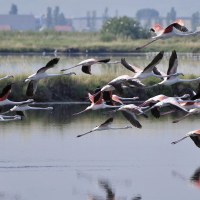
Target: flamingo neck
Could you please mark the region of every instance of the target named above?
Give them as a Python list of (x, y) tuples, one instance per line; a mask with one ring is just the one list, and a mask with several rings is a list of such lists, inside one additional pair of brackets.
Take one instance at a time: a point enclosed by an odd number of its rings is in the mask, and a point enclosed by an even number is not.
[(200, 80), (200, 77), (193, 79), (180, 79), (179, 83), (180, 82), (188, 82)]
[(186, 136), (182, 138), (171, 143), (172, 144), (176, 144), (181, 141), (187, 138), (188, 137), (190, 136), (188, 135), (186, 135)]

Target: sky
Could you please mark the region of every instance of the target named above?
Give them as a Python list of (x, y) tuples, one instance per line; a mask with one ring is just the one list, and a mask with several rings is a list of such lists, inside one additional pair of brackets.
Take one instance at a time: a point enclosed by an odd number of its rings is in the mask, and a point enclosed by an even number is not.
[(157, 10), (160, 14), (160, 16), (166, 16), (166, 14), (173, 6), (177, 12), (177, 17), (186, 16), (191, 16), (194, 12), (199, 11), (200, 5), (200, 0), (192, 0), (188, 1), (180, 0), (169, 0), (165, 1), (153, 0), (136, 0), (138, 1), (132, 0), (0, 0), (0, 14), (6, 14), (9, 12), (12, 2), (18, 6), (18, 14), (32, 14), (36, 16), (40, 16), (46, 13), (46, 9), (49, 5), (52, 8), (58, 5), (60, 7), (60, 11), (64, 13), (66, 17), (77, 17), (86, 16), (86, 12), (96, 10), (97, 12), (97, 16), (101, 16), (105, 8), (108, 7), (109, 11), (109, 16), (114, 16), (117, 9), (119, 16), (123, 16), (126, 15), (131, 17), (135, 17), (137, 10), (144, 8), (153, 8)]

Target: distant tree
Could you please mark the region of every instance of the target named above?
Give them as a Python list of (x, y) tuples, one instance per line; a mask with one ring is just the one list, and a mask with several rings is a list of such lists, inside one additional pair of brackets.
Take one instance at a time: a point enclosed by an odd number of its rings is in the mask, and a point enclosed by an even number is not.
[(52, 12), (52, 8), (51, 7), (47, 7), (46, 21), (47, 27), (47, 28), (51, 28), (53, 24)]
[(59, 6), (56, 6), (53, 11), (53, 16), (52, 17), (53, 19), (52, 20), (53, 22), (52, 23), (53, 25), (57, 25), (58, 24), (58, 20), (60, 12), (60, 10)]
[(115, 17), (108, 20), (103, 24), (101, 32), (104, 34), (106, 34), (104, 33), (110, 34), (127, 39), (128, 38), (134, 39), (137, 38), (145, 38), (149, 36), (149, 32), (141, 27), (138, 21), (137, 21), (132, 18), (125, 16), (123, 17)]
[(200, 26), (200, 13), (198, 12), (194, 12), (196, 13), (193, 13), (191, 18), (192, 22), (192, 29), (195, 30), (196, 30), (197, 27)]
[(176, 16), (176, 11), (173, 6), (170, 11), (167, 13), (166, 20), (167, 24), (171, 24), (170, 23), (176, 20), (177, 14)]
[(91, 29), (91, 15), (90, 11), (87, 11), (86, 16), (86, 18), (87, 22), (86, 20), (87, 26), (88, 27), (86, 28)]
[(61, 12), (58, 16), (58, 25), (66, 25), (67, 23), (67, 19), (66, 19), (64, 14)]
[(108, 11), (108, 7), (106, 7), (103, 13), (103, 17), (102, 15), (103, 19), (103, 23), (109, 18)]
[(16, 4), (12, 4), (9, 12), (10, 15), (17, 15), (18, 13), (18, 9)]
[(136, 14), (136, 18), (139, 20), (144, 19), (148, 19), (146, 20), (150, 19), (155, 18), (153, 19), (159, 18), (159, 12), (157, 10), (148, 8), (146, 9), (142, 9), (138, 10)]
[(95, 9), (92, 13), (91, 26), (91, 31), (95, 31), (96, 27), (96, 11)]

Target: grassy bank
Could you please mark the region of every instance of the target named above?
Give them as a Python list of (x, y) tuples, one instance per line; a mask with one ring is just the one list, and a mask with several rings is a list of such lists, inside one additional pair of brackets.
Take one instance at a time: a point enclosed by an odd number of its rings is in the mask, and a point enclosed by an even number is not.
[[(94, 52), (134, 52), (134, 49), (144, 44), (150, 40), (135, 40), (118, 38), (112, 41), (102, 41), (102, 35), (99, 33), (77, 33), (79, 32), (71, 33), (62, 33), (47, 31), (49, 32), (0, 32), (0, 41), (1, 39), (0, 48), (0, 52), (40, 52), (47, 51), (51, 52), (57, 49), (61, 52), (65, 53), (88, 52)], [(168, 51), (175, 49), (179, 52), (200, 52), (200, 44), (199, 35), (194, 37), (186, 38), (172, 38), (164, 40), (157, 41), (141, 51), (149, 52), (150, 51), (156, 51), (156, 52), (161, 50)]]
[[(62, 102), (69, 101), (87, 101), (87, 92), (92, 91), (98, 86), (103, 86), (111, 80), (117, 76), (108, 74), (101, 76), (92, 76), (82, 75), (70, 77), (61, 77), (45, 79), (40, 81), (34, 99), (39, 102), (62, 101)], [(139, 96), (141, 100), (146, 100), (146, 99), (159, 94), (164, 94), (170, 96), (177, 95), (181, 95), (185, 92), (187, 92), (186, 88), (191, 88), (196, 91), (199, 82), (194, 82), (192, 83), (188, 84), (179, 83), (172, 86), (158, 86), (151, 89), (135, 88), (130, 88), (124, 89), (124, 93), (119, 95), (127, 97)], [(27, 86), (28, 85), (18, 81), (24, 80), (28, 76), (22, 75), (24, 76), (15, 76), (14, 80), (6, 81), (1, 81), (0, 90), (9, 82), (17, 82), (13, 86), (12, 92), (9, 98), (13, 100), (23, 100), (27, 99), (26, 94), (25, 96)], [(161, 80), (154, 78), (149, 78), (143, 82), (147, 85), (152, 85), (159, 82)], [(195, 76), (188, 75), (183, 78), (194, 78)]]

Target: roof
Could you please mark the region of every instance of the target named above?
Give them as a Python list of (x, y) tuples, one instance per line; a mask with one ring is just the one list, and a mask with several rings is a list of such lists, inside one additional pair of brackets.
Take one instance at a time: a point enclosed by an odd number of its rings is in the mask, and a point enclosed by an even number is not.
[(54, 30), (60, 32), (68, 32), (72, 31), (72, 27), (67, 25), (56, 25), (58, 26), (54, 26)]

